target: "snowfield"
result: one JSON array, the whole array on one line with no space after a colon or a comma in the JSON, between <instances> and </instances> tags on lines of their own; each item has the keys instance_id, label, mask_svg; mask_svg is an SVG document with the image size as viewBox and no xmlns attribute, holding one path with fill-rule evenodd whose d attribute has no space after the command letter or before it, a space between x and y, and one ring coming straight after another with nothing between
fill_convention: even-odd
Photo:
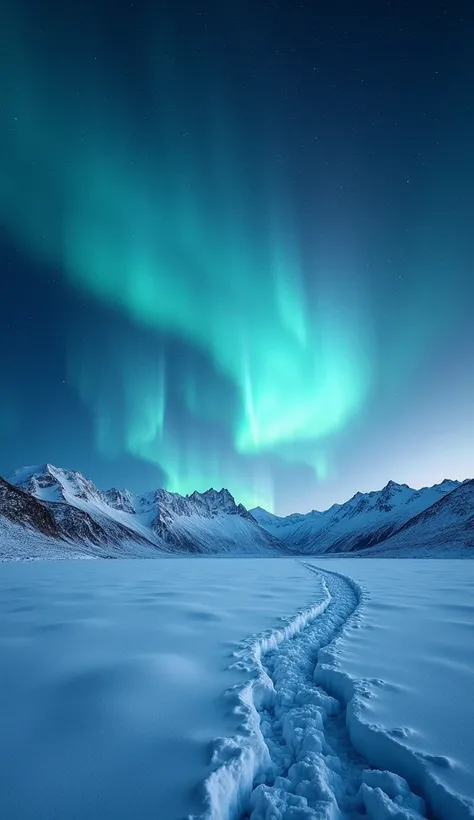
<instances>
[{"instance_id":1,"label":"snowfield","mask_svg":"<svg viewBox=\"0 0 474 820\"><path fill-rule=\"evenodd\" d=\"M455 820L474 817L474 596L474 565L468 561L315 559L198 557L153 561L79 561L7 563L0 565L0 806L4 817L16 820L48 820L56 818L99 820L184 820L187 816L204 820L419 820Z\"/></svg>"}]
</instances>

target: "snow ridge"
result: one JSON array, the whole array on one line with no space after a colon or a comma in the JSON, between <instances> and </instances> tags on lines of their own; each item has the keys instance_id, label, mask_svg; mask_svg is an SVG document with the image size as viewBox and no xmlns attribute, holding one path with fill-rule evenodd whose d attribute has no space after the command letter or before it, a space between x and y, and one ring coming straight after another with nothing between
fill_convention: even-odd
<instances>
[{"instance_id":1,"label":"snow ridge","mask_svg":"<svg viewBox=\"0 0 474 820\"><path fill-rule=\"evenodd\" d=\"M390 736L378 726L371 726L362 720L359 707L375 681L355 681L338 668L336 653L339 637L348 629L362 626L365 591L349 577L300 562L319 579L320 601L292 618L284 628L247 639L238 653L236 667L252 674L243 686L234 687L227 695L235 700L234 712L242 716L241 733L232 738L220 738L215 743L212 762L216 768L205 782L206 808L198 820L378 820L419 820L428 816L435 820L472 820L474 812L470 802L448 792L440 780L433 777L433 762L441 768L451 764L444 758L423 757L404 746L402 740Z\"/></svg>"}]
</instances>

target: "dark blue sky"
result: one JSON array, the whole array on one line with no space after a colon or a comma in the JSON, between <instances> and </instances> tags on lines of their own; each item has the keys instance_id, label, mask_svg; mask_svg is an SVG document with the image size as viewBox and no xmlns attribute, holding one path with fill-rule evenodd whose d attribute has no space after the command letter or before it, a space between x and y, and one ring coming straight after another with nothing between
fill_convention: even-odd
<instances>
[{"instance_id":1,"label":"dark blue sky","mask_svg":"<svg viewBox=\"0 0 474 820\"><path fill-rule=\"evenodd\" d=\"M329 8L315 2L143 3L38 3L20 0L0 13L0 271L0 473L44 460L80 470L101 486L120 485L139 491L161 485L183 492L226 484L239 500L285 512L323 507L394 479L416 485L471 475L474 452L474 290L472 212L474 113L472 101L474 9L469 2L333 2Z\"/></svg>"}]
</instances>

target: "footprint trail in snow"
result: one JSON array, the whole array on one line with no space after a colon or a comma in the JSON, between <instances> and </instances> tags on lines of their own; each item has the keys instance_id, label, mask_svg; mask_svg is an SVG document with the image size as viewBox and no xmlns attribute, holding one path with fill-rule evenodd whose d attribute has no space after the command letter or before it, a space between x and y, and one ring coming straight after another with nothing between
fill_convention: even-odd
<instances>
[{"instance_id":1,"label":"footprint trail in snow","mask_svg":"<svg viewBox=\"0 0 474 820\"><path fill-rule=\"evenodd\" d=\"M261 728L273 765L273 772L266 776L267 782L256 787L250 797L249 808L242 816L254 820L280 819L289 820L360 818L404 818L412 820L426 816L426 808L422 799L411 792L406 781L392 773L372 769L353 747L346 728L345 707L314 682L319 650L333 640L356 609L359 601L357 591L342 577L325 573L323 577L331 599L324 615L279 648L264 656L262 665L272 681L275 693L273 705L260 713Z\"/></svg>"},{"instance_id":2,"label":"footprint trail in snow","mask_svg":"<svg viewBox=\"0 0 474 820\"><path fill-rule=\"evenodd\" d=\"M334 640L352 620L356 624L361 592L357 585L348 578L304 564L320 584L320 602L300 613L280 630L248 640L239 652L236 666L252 674L251 680L241 687L237 687L229 694L237 700L236 711L242 713L243 729L241 736L217 740L213 761L216 768L206 782L208 808L202 820L393 820L419 820L428 816L424 800L412 792L406 780L393 773L373 768L354 750L346 726L346 706L318 684L318 653Z\"/></svg>"}]
</instances>

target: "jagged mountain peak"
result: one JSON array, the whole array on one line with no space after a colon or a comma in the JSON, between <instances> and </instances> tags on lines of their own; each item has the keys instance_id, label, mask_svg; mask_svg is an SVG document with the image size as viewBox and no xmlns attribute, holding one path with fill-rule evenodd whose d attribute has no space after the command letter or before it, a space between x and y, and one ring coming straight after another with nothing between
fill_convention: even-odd
<instances>
[{"instance_id":1,"label":"jagged mountain peak","mask_svg":"<svg viewBox=\"0 0 474 820\"><path fill-rule=\"evenodd\" d=\"M203 492L196 491L185 496L160 488L153 494L151 505L156 507L158 511L158 518L164 520L177 514L189 516L196 514L209 518L219 514L227 514L238 515L251 519L249 512L241 505L237 505L231 493L225 488L218 490L211 488Z\"/></svg>"},{"instance_id":2,"label":"jagged mountain peak","mask_svg":"<svg viewBox=\"0 0 474 820\"><path fill-rule=\"evenodd\" d=\"M218 490L212 487L202 492L196 491L185 497L194 498L198 500L204 500L208 503L236 504L234 497L227 488L222 488Z\"/></svg>"},{"instance_id":3,"label":"jagged mountain peak","mask_svg":"<svg viewBox=\"0 0 474 820\"><path fill-rule=\"evenodd\" d=\"M452 554L456 557L472 557L474 553L474 479L470 479L460 482L447 480L424 491L432 493L433 503L412 516L390 537L378 547L374 554L385 555L385 549L391 558L410 550L412 555L423 555L436 557L439 549L446 555Z\"/></svg>"},{"instance_id":4,"label":"jagged mountain peak","mask_svg":"<svg viewBox=\"0 0 474 820\"><path fill-rule=\"evenodd\" d=\"M197 491L195 491L186 497L192 498L198 500L204 498L210 501L212 500L221 501L225 503L229 502L234 504L235 502L234 498L227 488L222 488L218 491L212 487L201 493Z\"/></svg>"},{"instance_id":5,"label":"jagged mountain peak","mask_svg":"<svg viewBox=\"0 0 474 820\"><path fill-rule=\"evenodd\" d=\"M295 522L293 516L280 519L261 512L256 513L256 517L260 524L270 532L302 551L313 553L328 552L348 552L367 548L388 538L414 516L432 507L435 503L449 495L459 486L459 482L445 480L441 485L415 490L408 486L391 480L380 490L364 493L358 492L344 504L335 504L319 516L308 513Z\"/></svg>"},{"instance_id":6,"label":"jagged mountain peak","mask_svg":"<svg viewBox=\"0 0 474 820\"><path fill-rule=\"evenodd\" d=\"M44 464L29 465L21 467L6 475L5 480L17 485L25 481L34 476L37 477L50 474L53 475L56 468L51 463L42 463Z\"/></svg>"},{"instance_id":7,"label":"jagged mountain peak","mask_svg":"<svg viewBox=\"0 0 474 820\"><path fill-rule=\"evenodd\" d=\"M136 512L135 504L131 493L126 489L118 489L114 487L103 492L104 499L108 505L114 509L123 511L134 515Z\"/></svg>"},{"instance_id":8,"label":"jagged mountain peak","mask_svg":"<svg viewBox=\"0 0 474 820\"><path fill-rule=\"evenodd\" d=\"M62 500L67 501L69 496L84 500L93 499L101 499L102 495L93 482L78 471L70 470L58 467L49 463L21 468L13 473L9 481L43 501L57 501Z\"/></svg>"},{"instance_id":9,"label":"jagged mountain peak","mask_svg":"<svg viewBox=\"0 0 474 820\"><path fill-rule=\"evenodd\" d=\"M19 482L33 476L38 477L49 475L57 478L63 476L79 476L84 477L79 471L62 468L48 462L34 465L24 466L16 470L7 477L8 481L10 477L14 477Z\"/></svg>"},{"instance_id":10,"label":"jagged mountain peak","mask_svg":"<svg viewBox=\"0 0 474 820\"><path fill-rule=\"evenodd\" d=\"M399 483L392 480L389 480L385 486L384 486L380 492L384 494L392 494L396 492L401 492L404 490L408 490L413 491L413 488L409 487L406 483Z\"/></svg>"},{"instance_id":11,"label":"jagged mountain peak","mask_svg":"<svg viewBox=\"0 0 474 820\"><path fill-rule=\"evenodd\" d=\"M136 496L128 490L114 487L102 492L80 472L63 469L47 463L23 468L13 474L14 490L37 505L38 510L47 508L51 513L60 533L70 543L81 544L87 553L109 557L145 555L152 557L158 547L167 551L206 552L265 553L270 554L283 551L281 543L262 528L241 504L237 504L229 490L212 488L186 496L161 488Z\"/></svg>"},{"instance_id":12,"label":"jagged mountain peak","mask_svg":"<svg viewBox=\"0 0 474 820\"><path fill-rule=\"evenodd\" d=\"M409 532L410 522L423 525L427 522L453 521L472 516L469 526L474 532L474 480L458 482L447 479L436 485L418 490L391 480L380 490L363 493L358 491L348 502L334 505L324 512L313 510L307 514L297 513L284 517L275 516L258 507L250 511L237 502L227 488L210 488L184 495L161 488L139 495L115 487L102 491L81 473L45 463L16 470L11 479L14 490L22 495L7 494L7 503L18 510L15 520L31 528L31 521L38 522L37 529L52 536L54 530L70 544L81 543L89 554L149 554L150 549L183 550L189 552L219 552L224 551L270 553L281 552L285 543L287 552L347 552L365 549L386 541L399 532Z\"/></svg>"}]
</instances>

